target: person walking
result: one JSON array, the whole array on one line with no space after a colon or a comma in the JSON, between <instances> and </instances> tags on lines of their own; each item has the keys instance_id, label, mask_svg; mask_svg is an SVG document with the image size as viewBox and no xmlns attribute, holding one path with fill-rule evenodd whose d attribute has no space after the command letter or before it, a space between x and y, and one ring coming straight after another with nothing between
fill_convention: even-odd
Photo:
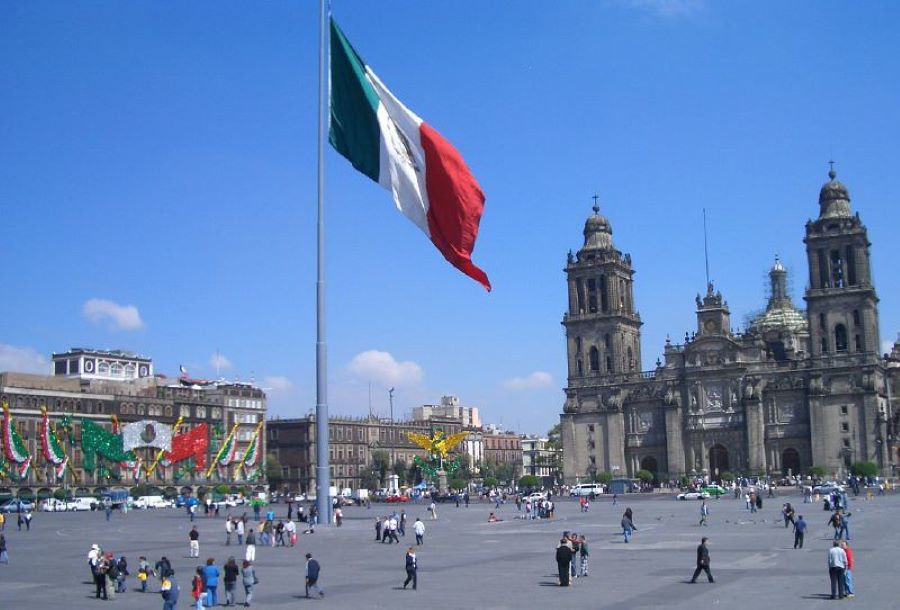
<instances>
[{"instance_id":1,"label":"person walking","mask_svg":"<svg viewBox=\"0 0 900 610\"><path fill-rule=\"evenodd\" d=\"M203 610L204 604L208 599L204 589L204 570L202 566L198 566L193 577L191 585L191 595L194 601L194 610Z\"/></svg>"},{"instance_id":2,"label":"person walking","mask_svg":"<svg viewBox=\"0 0 900 610\"><path fill-rule=\"evenodd\" d=\"M621 525L623 530L624 542L629 543L633 532L637 529L634 525L632 519L631 512L630 508L625 512L621 521Z\"/></svg>"},{"instance_id":3,"label":"person walking","mask_svg":"<svg viewBox=\"0 0 900 610\"><path fill-rule=\"evenodd\" d=\"M4 533L0 532L0 563L7 564L8 566L9 562L7 544Z\"/></svg>"},{"instance_id":4,"label":"person walking","mask_svg":"<svg viewBox=\"0 0 900 610\"><path fill-rule=\"evenodd\" d=\"M849 512L842 512L841 517L841 525L838 533L840 538L841 537L845 538L848 542L850 540L849 521L852 514Z\"/></svg>"},{"instance_id":5,"label":"person walking","mask_svg":"<svg viewBox=\"0 0 900 610\"><path fill-rule=\"evenodd\" d=\"M163 601L163 610L175 610L178 601L179 591L179 587L176 579L174 575L174 571L170 567L162 577L160 591Z\"/></svg>"},{"instance_id":6,"label":"person walking","mask_svg":"<svg viewBox=\"0 0 900 610\"><path fill-rule=\"evenodd\" d=\"M99 547L95 544L92 548L89 561L96 590L96 598L106 600L108 597L106 583L106 577L104 563L104 557Z\"/></svg>"},{"instance_id":7,"label":"person walking","mask_svg":"<svg viewBox=\"0 0 900 610\"><path fill-rule=\"evenodd\" d=\"M842 526L842 516L840 510L835 510L829 519L826 525L832 526L834 531L834 541L839 540L841 536Z\"/></svg>"},{"instance_id":8,"label":"person walking","mask_svg":"<svg viewBox=\"0 0 900 610\"><path fill-rule=\"evenodd\" d=\"M567 537L563 536L560 541L556 549L556 558L560 587L568 587L570 583L570 578L569 569L573 555L573 550Z\"/></svg>"},{"instance_id":9,"label":"person walking","mask_svg":"<svg viewBox=\"0 0 900 610\"><path fill-rule=\"evenodd\" d=\"M226 546L231 544L231 537L234 532L235 528L234 523L232 520L231 515L227 515L226 518L225 528L226 536Z\"/></svg>"},{"instance_id":10,"label":"person walking","mask_svg":"<svg viewBox=\"0 0 900 610\"><path fill-rule=\"evenodd\" d=\"M141 592L146 593L147 589L147 582L152 572L146 557L140 555L139 560L139 564L137 576L141 586Z\"/></svg>"},{"instance_id":11,"label":"person walking","mask_svg":"<svg viewBox=\"0 0 900 610\"><path fill-rule=\"evenodd\" d=\"M214 606L218 604L217 591L220 572L219 568L215 564L213 558L208 558L204 570L204 582L207 593L207 601L209 606Z\"/></svg>"},{"instance_id":12,"label":"person walking","mask_svg":"<svg viewBox=\"0 0 900 610\"><path fill-rule=\"evenodd\" d=\"M423 522L418 517L413 526L414 533L416 538L417 545L422 545L424 541L425 527Z\"/></svg>"},{"instance_id":13,"label":"person walking","mask_svg":"<svg viewBox=\"0 0 900 610\"><path fill-rule=\"evenodd\" d=\"M705 500L703 500L700 509L700 517L699 526L707 526L707 520L709 513L709 509L707 504Z\"/></svg>"},{"instance_id":14,"label":"person walking","mask_svg":"<svg viewBox=\"0 0 900 610\"><path fill-rule=\"evenodd\" d=\"M223 569L224 575L223 579L225 595L225 606L230 606L235 605L235 588L240 569L236 562L235 558L231 555L228 559Z\"/></svg>"},{"instance_id":15,"label":"person walking","mask_svg":"<svg viewBox=\"0 0 900 610\"><path fill-rule=\"evenodd\" d=\"M846 597L855 597L853 590L853 581L852 572L854 564L853 550L852 549L847 541L841 541L841 547L845 552L847 559L847 565L844 574L845 593Z\"/></svg>"},{"instance_id":16,"label":"person walking","mask_svg":"<svg viewBox=\"0 0 900 610\"><path fill-rule=\"evenodd\" d=\"M244 607L250 607L253 595L253 587L259 582L256 576L254 567L250 561L244 560L242 564L241 575L245 593L245 600Z\"/></svg>"},{"instance_id":17,"label":"person walking","mask_svg":"<svg viewBox=\"0 0 900 610\"><path fill-rule=\"evenodd\" d=\"M189 558L199 558L199 532L194 525L189 533L190 551Z\"/></svg>"},{"instance_id":18,"label":"person walking","mask_svg":"<svg viewBox=\"0 0 900 610\"><path fill-rule=\"evenodd\" d=\"M417 589L417 560L414 547L409 547L405 557L405 566L407 577L403 585L403 589L406 589L409 583L412 582L413 591Z\"/></svg>"},{"instance_id":19,"label":"person walking","mask_svg":"<svg viewBox=\"0 0 900 610\"><path fill-rule=\"evenodd\" d=\"M784 505L782 510L785 526L786 529L790 525L788 524L795 525L795 518L794 520L795 511L790 502L789 502Z\"/></svg>"},{"instance_id":20,"label":"person walking","mask_svg":"<svg viewBox=\"0 0 900 610\"><path fill-rule=\"evenodd\" d=\"M431 515L431 519L433 520L437 520L436 508L436 504L434 500L432 500L428 508L429 511Z\"/></svg>"},{"instance_id":21,"label":"person walking","mask_svg":"<svg viewBox=\"0 0 900 610\"><path fill-rule=\"evenodd\" d=\"M126 578L130 573L127 568L127 561L125 556L121 556L118 561L117 565L118 573L116 581L116 593L124 593L127 591L126 582Z\"/></svg>"},{"instance_id":22,"label":"person walking","mask_svg":"<svg viewBox=\"0 0 900 610\"><path fill-rule=\"evenodd\" d=\"M311 591L317 592L319 597L321 598L325 596L324 592L319 587L317 583L320 576L320 566L317 560L313 559L311 553L306 553L306 577L305 581L306 585L306 597L309 598Z\"/></svg>"},{"instance_id":23,"label":"person walking","mask_svg":"<svg viewBox=\"0 0 900 610\"><path fill-rule=\"evenodd\" d=\"M700 544L697 548L696 567L692 577L690 583L695 584L697 578L703 570L706 574L709 582L714 583L715 582L709 568L710 562L710 557L707 545L708 541L708 537L703 537Z\"/></svg>"},{"instance_id":24,"label":"person walking","mask_svg":"<svg viewBox=\"0 0 900 610\"><path fill-rule=\"evenodd\" d=\"M799 515L797 520L794 525L794 534L795 538L794 543L794 549L802 549L803 547L805 532L807 528L807 524L801 515Z\"/></svg>"},{"instance_id":25,"label":"person walking","mask_svg":"<svg viewBox=\"0 0 900 610\"><path fill-rule=\"evenodd\" d=\"M398 530L401 536L405 538L405 533L407 518L405 510L406 509L402 509L400 515L399 519Z\"/></svg>"},{"instance_id":26,"label":"person walking","mask_svg":"<svg viewBox=\"0 0 900 610\"><path fill-rule=\"evenodd\" d=\"M588 576L589 560L589 550L585 535L582 535L579 540L580 568L580 574L583 578Z\"/></svg>"},{"instance_id":27,"label":"person walking","mask_svg":"<svg viewBox=\"0 0 900 610\"><path fill-rule=\"evenodd\" d=\"M841 547L839 541L834 540L832 548L828 551L828 563L831 588L831 599L843 599L846 595L844 574L847 567L847 556L845 552Z\"/></svg>"},{"instance_id":28,"label":"person walking","mask_svg":"<svg viewBox=\"0 0 900 610\"><path fill-rule=\"evenodd\" d=\"M246 546L245 559L246 561L255 562L256 540L255 531L252 527L248 529L246 539Z\"/></svg>"},{"instance_id":29,"label":"person walking","mask_svg":"<svg viewBox=\"0 0 900 610\"><path fill-rule=\"evenodd\" d=\"M375 540L381 543L382 537L382 529L383 517L375 517L375 529L376 535Z\"/></svg>"}]
</instances>

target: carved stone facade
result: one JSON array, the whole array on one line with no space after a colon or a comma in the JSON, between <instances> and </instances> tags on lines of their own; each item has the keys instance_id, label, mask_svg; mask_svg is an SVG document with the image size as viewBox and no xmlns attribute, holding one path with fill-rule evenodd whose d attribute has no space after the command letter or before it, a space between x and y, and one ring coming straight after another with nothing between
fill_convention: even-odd
<instances>
[{"instance_id":1,"label":"carved stone facade","mask_svg":"<svg viewBox=\"0 0 900 610\"><path fill-rule=\"evenodd\" d=\"M877 298L870 271L869 242L858 214L851 215L849 193L831 171L819 195L820 215L805 226L810 282L804 297L809 311L795 309L787 290L787 272L777 258L770 272L771 291L766 311L754 317L743 334L732 331L728 304L711 283L696 299L697 329L679 345L668 340L655 370L640 372L640 320L633 301L631 256L614 249L611 225L596 206L584 229L584 247L576 254L569 253L567 267L569 308L563 319L567 339L568 383L561 421L565 480L571 483L603 471L631 477L643 468L667 479L687 474L708 474L713 478L725 471L749 474L798 474L815 465L834 473L845 472L854 461L872 461L885 473L891 473L898 456L893 439L892 412L885 383L888 360L878 354L879 341Z\"/></svg>"}]
</instances>

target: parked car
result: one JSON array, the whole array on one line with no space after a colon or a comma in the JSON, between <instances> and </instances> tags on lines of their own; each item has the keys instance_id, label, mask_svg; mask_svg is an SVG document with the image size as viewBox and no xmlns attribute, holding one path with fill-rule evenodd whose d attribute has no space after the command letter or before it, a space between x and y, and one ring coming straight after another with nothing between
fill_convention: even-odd
<instances>
[{"instance_id":1,"label":"parked car","mask_svg":"<svg viewBox=\"0 0 900 610\"><path fill-rule=\"evenodd\" d=\"M391 495L384 500L389 503L408 503L411 499L407 496L401 495Z\"/></svg>"},{"instance_id":2,"label":"parked car","mask_svg":"<svg viewBox=\"0 0 900 610\"><path fill-rule=\"evenodd\" d=\"M98 499L93 497L76 497L71 500L72 510L79 511L87 511L94 510L99 507L100 504Z\"/></svg>"},{"instance_id":3,"label":"parked car","mask_svg":"<svg viewBox=\"0 0 900 610\"><path fill-rule=\"evenodd\" d=\"M152 509L169 508L175 505L173 502L163 498L163 496L156 495L154 496L142 496L136 499L134 503L134 508L147 509Z\"/></svg>"},{"instance_id":4,"label":"parked car","mask_svg":"<svg viewBox=\"0 0 900 610\"><path fill-rule=\"evenodd\" d=\"M15 499L10 499L0 505L0 512L7 513L26 512L33 511L35 506L33 502L25 500Z\"/></svg>"},{"instance_id":5,"label":"parked car","mask_svg":"<svg viewBox=\"0 0 900 610\"><path fill-rule=\"evenodd\" d=\"M728 490L721 486L717 484L711 484L703 487L702 490L712 496L719 496L728 494Z\"/></svg>"},{"instance_id":6,"label":"parked car","mask_svg":"<svg viewBox=\"0 0 900 610\"><path fill-rule=\"evenodd\" d=\"M603 485L598 483L582 483L584 484L579 484L573 487L570 492L570 496L575 497L596 495L600 495L604 493L605 489Z\"/></svg>"},{"instance_id":7,"label":"parked car","mask_svg":"<svg viewBox=\"0 0 900 610\"><path fill-rule=\"evenodd\" d=\"M75 510L75 503L71 501L62 500L54 498L47 498L40 505L40 510L46 512L59 512Z\"/></svg>"},{"instance_id":8,"label":"parked car","mask_svg":"<svg viewBox=\"0 0 900 610\"><path fill-rule=\"evenodd\" d=\"M678 500L695 500L706 499L710 497L709 493L705 491L690 491L681 493L676 496Z\"/></svg>"},{"instance_id":9,"label":"parked car","mask_svg":"<svg viewBox=\"0 0 900 610\"><path fill-rule=\"evenodd\" d=\"M523 501L528 501L533 502L547 499L547 494L544 492L534 492L523 498Z\"/></svg>"}]
</instances>

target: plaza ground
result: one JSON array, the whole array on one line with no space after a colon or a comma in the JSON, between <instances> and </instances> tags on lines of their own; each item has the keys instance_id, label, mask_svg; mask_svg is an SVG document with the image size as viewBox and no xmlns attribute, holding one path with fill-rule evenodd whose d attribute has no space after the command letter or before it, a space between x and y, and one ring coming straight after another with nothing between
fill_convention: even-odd
<instances>
[{"instance_id":1,"label":"plaza ground","mask_svg":"<svg viewBox=\"0 0 900 610\"><path fill-rule=\"evenodd\" d=\"M547 608L562 604L616 609L725 607L736 604L772 609L830 607L826 554L833 534L821 504L804 505L796 492L765 500L763 511L750 515L736 499L710 500L709 527L698 527L700 503L651 494L624 496L615 507L607 497L594 502L589 513L581 514L575 501L559 501L556 519L536 521L517 520L515 505L506 504L497 513L504 522L487 524L493 504L472 504L470 508L440 505L437 522L428 520L424 505L404 505L411 520L401 544L382 544L374 542L374 519L391 505L346 508L343 528L318 528L314 535L301 535L296 548L257 548L259 582L254 597L254 607L476 608ZM153 564L163 554L172 560L182 590L179 607L190 607L189 580L199 560L188 558L189 521L181 510L116 513L108 523L102 513L36 513L31 532L18 532L14 522L6 528L11 565L0 565L0 608L57 609L61 604L74 610L113 606L125 609L162 608L155 580L150 594L135 593L137 557L145 554ZM856 599L840 602L875 609L900 608L895 570L899 541L895 516L900 508L900 494L871 500L851 499L851 536L857 565L854 574ZM130 561L129 591L110 602L95 600L85 556L93 542ZM569 589L556 586L554 550L563 529L585 534L590 544L590 577L577 579ZM196 517L201 536L201 558L214 557L220 567L232 553L240 560L244 549L224 546L224 512L217 518ZM415 543L410 526L418 515L426 522L425 545L419 548L419 591L403 590L405 548ZM810 525L804 550L794 550L791 529L785 530L779 514L782 501L791 501ZM304 553L310 552L323 564L320 583L327 593L324 600L303 599ZM702 535L710 538L711 568L717 583L687 584L694 567L696 547ZM632 506L637 530L631 544L623 544L619 523L624 507ZM286 505L274 505L283 515Z\"/></svg>"}]
</instances>

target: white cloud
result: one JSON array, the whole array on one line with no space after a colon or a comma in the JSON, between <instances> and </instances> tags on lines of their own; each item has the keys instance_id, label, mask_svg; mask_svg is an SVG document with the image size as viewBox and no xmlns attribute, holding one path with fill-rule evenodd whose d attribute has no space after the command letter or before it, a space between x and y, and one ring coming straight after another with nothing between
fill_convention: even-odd
<instances>
[{"instance_id":1,"label":"white cloud","mask_svg":"<svg viewBox=\"0 0 900 610\"><path fill-rule=\"evenodd\" d=\"M282 376L266 376L262 382L262 386L270 393L284 393L289 392L294 388L294 384L286 377Z\"/></svg>"},{"instance_id":2,"label":"white cloud","mask_svg":"<svg viewBox=\"0 0 900 610\"><path fill-rule=\"evenodd\" d=\"M536 371L525 377L517 377L505 380L502 385L505 389L515 391L541 389L551 387L553 383L553 378L551 374L543 371Z\"/></svg>"},{"instance_id":3,"label":"white cloud","mask_svg":"<svg viewBox=\"0 0 900 610\"><path fill-rule=\"evenodd\" d=\"M23 348L4 344L0 344L0 371L11 372L49 374L49 363L40 353L33 349L27 347Z\"/></svg>"},{"instance_id":4,"label":"white cloud","mask_svg":"<svg viewBox=\"0 0 900 610\"><path fill-rule=\"evenodd\" d=\"M136 306L132 305L122 305L106 299L98 299L94 298L85 302L83 306L83 315L92 323L98 324L108 321L110 330L138 330L144 328L144 323Z\"/></svg>"},{"instance_id":5,"label":"white cloud","mask_svg":"<svg viewBox=\"0 0 900 610\"><path fill-rule=\"evenodd\" d=\"M634 9L646 11L664 17L682 17L691 16L700 12L705 9L706 0L619 0L618 3Z\"/></svg>"},{"instance_id":6,"label":"white cloud","mask_svg":"<svg viewBox=\"0 0 900 610\"><path fill-rule=\"evenodd\" d=\"M889 340L883 340L882 343L882 350L881 350L883 354L889 354L893 351L894 342Z\"/></svg>"},{"instance_id":7,"label":"white cloud","mask_svg":"<svg viewBox=\"0 0 900 610\"><path fill-rule=\"evenodd\" d=\"M211 355L209 362L212 367L219 369L228 369L232 368L232 362L225 356L217 352Z\"/></svg>"},{"instance_id":8,"label":"white cloud","mask_svg":"<svg viewBox=\"0 0 900 610\"><path fill-rule=\"evenodd\" d=\"M376 350L369 350L356 355L346 368L354 375L364 381L374 381L386 386L393 386L412 385L420 382L423 377L423 370L417 363L410 361L398 362L390 353Z\"/></svg>"}]
</instances>

